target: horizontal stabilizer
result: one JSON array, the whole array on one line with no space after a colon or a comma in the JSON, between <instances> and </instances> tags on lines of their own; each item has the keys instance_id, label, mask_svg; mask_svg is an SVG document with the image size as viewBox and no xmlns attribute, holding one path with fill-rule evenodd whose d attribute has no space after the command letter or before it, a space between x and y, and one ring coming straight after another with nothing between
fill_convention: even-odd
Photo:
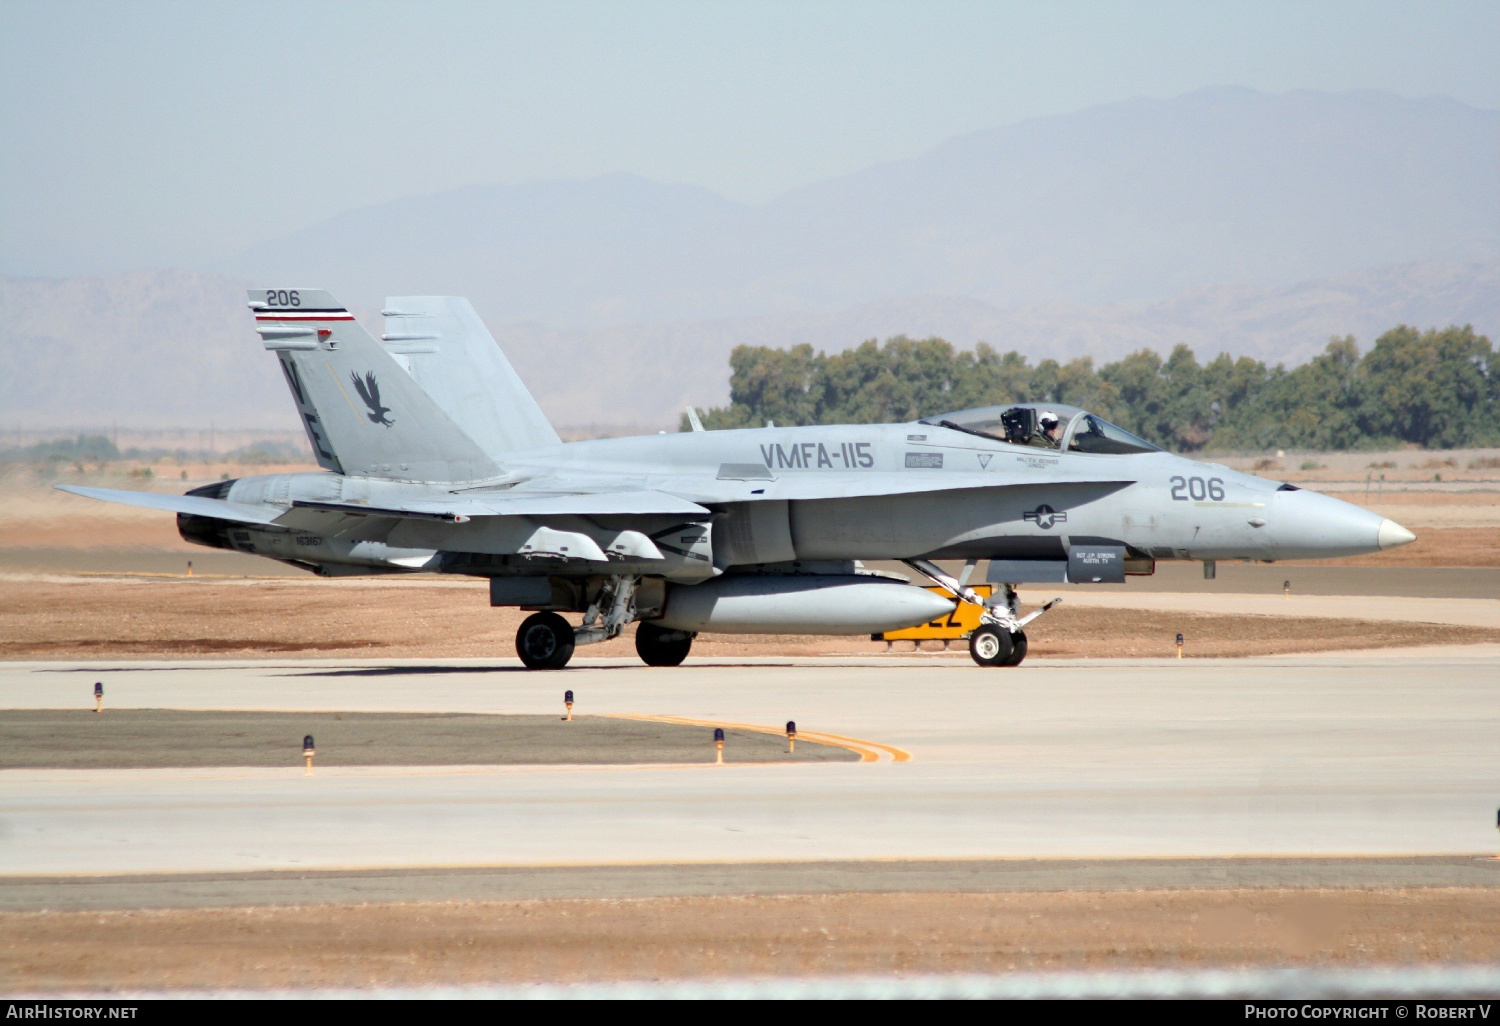
<instances>
[{"instance_id":1,"label":"horizontal stabilizer","mask_svg":"<svg viewBox=\"0 0 1500 1026\"><path fill-rule=\"evenodd\" d=\"M281 511L276 509L254 506L201 496L187 495L173 495L66 485L55 485L60 490L90 498L146 508L254 524L268 524L273 522Z\"/></svg>"}]
</instances>

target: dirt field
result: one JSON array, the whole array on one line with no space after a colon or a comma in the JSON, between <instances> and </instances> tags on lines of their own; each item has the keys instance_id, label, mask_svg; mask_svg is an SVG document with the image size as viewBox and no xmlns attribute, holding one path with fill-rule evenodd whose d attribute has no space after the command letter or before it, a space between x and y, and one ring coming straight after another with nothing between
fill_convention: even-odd
<instances>
[{"instance_id":1,"label":"dirt field","mask_svg":"<svg viewBox=\"0 0 1500 1026\"><path fill-rule=\"evenodd\" d=\"M483 581L378 581L155 579L30 579L12 575L0 590L0 659L252 657L280 653L370 658L513 657L515 632L525 612L489 606ZM1029 626L1030 658L1171 656L1178 631L1191 638L1190 656L1229 656L1500 641L1500 629L1338 619L1219 615L1091 608L1064 604ZM698 656L803 655L886 652L886 645L858 637L702 635L692 650ZM620 639L582 650L587 656L634 656L632 627ZM911 642L896 647L910 653Z\"/></svg>"},{"instance_id":2,"label":"dirt field","mask_svg":"<svg viewBox=\"0 0 1500 1026\"><path fill-rule=\"evenodd\" d=\"M150 478L129 476L135 465L112 467L108 472L76 474L65 471L45 475L26 467L0 465L0 547L146 548L173 551L206 551L181 539L171 514L84 498L55 490L52 483L179 494L226 476L297 472L317 469L310 466L234 466L223 465L182 467L189 477L180 477L176 467L158 467Z\"/></svg>"},{"instance_id":3,"label":"dirt field","mask_svg":"<svg viewBox=\"0 0 1500 1026\"><path fill-rule=\"evenodd\" d=\"M0 914L0 986L20 990L231 987L316 987L898 972L990 972L1019 969L1494 962L1500 955L1500 892L1491 889L1267 890L929 894L863 894L451 903L145 911Z\"/></svg>"},{"instance_id":4,"label":"dirt field","mask_svg":"<svg viewBox=\"0 0 1500 1026\"><path fill-rule=\"evenodd\" d=\"M1428 482L1467 485L1493 485L1500 481L1500 449L1428 450L1406 448L1379 452L1287 452L1276 455L1266 453L1240 456L1204 455L1205 461L1221 463L1233 469L1274 479L1322 486L1332 483L1343 483L1363 489L1367 481L1372 494L1381 490L1383 478L1386 490Z\"/></svg>"}]
</instances>

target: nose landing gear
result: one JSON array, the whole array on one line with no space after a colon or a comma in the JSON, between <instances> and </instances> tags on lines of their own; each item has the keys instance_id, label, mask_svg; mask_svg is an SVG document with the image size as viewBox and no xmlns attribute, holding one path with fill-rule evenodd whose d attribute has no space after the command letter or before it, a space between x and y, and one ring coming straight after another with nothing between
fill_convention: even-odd
<instances>
[{"instance_id":1,"label":"nose landing gear","mask_svg":"<svg viewBox=\"0 0 1500 1026\"><path fill-rule=\"evenodd\" d=\"M1005 665L1013 657L1014 643L1010 633L994 625L983 624L971 633L969 640L969 648L971 656L978 665L985 666Z\"/></svg>"},{"instance_id":2,"label":"nose landing gear","mask_svg":"<svg viewBox=\"0 0 1500 1026\"><path fill-rule=\"evenodd\" d=\"M989 605L975 592L966 586L976 560L970 559L961 578L953 578L931 562L924 560L902 560L905 564L953 594L960 603L968 603L981 606L980 623L969 635L969 648L972 659L980 666L1017 666L1025 659L1029 646L1023 627L1061 602L1061 598L1055 598L1026 616L1019 617L1020 601L1013 584L1002 584L1003 591L992 598Z\"/></svg>"},{"instance_id":3,"label":"nose landing gear","mask_svg":"<svg viewBox=\"0 0 1500 1026\"><path fill-rule=\"evenodd\" d=\"M1000 625L984 623L970 635L969 646L971 656L979 666L1017 666L1023 661L1028 649L1028 642L1024 632L1018 630L1013 632Z\"/></svg>"},{"instance_id":4,"label":"nose landing gear","mask_svg":"<svg viewBox=\"0 0 1500 1026\"><path fill-rule=\"evenodd\" d=\"M981 617L981 625L970 635L970 653L975 662L982 666L1017 666L1025 659L1029 646L1023 627L1061 602L1061 598L1055 598L1026 616L1018 619L1019 601L1013 586L1006 584L1000 602L985 607Z\"/></svg>"}]
</instances>

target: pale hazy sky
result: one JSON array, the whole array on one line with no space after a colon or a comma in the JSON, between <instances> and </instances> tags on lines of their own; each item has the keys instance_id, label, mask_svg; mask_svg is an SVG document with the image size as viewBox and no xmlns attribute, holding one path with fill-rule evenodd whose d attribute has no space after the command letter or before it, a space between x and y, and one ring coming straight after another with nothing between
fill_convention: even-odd
<instances>
[{"instance_id":1,"label":"pale hazy sky","mask_svg":"<svg viewBox=\"0 0 1500 1026\"><path fill-rule=\"evenodd\" d=\"M0 273L56 276L155 267L195 268L349 208L469 184L588 177L617 170L702 186L741 201L762 201L793 187L921 151L962 132L1139 96L1170 97L1207 85L1244 85L1268 91L1382 89L1410 96L1446 95L1477 107L1500 108L1500 2L1356 2L1195 0L1191 2L837 2L467 3L89 2L4 0L0 13Z\"/></svg>"}]
</instances>

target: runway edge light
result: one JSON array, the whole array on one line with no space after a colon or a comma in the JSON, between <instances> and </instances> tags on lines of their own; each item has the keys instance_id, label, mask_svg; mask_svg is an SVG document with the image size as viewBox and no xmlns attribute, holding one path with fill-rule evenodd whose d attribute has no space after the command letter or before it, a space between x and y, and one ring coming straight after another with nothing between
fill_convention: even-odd
<instances>
[{"instance_id":1,"label":"runway edge light","mask_svg":"<svg viewBox=\"0 0 1500 1026\"><path fill-rule=\"evenodd\" d=\"M723 757L724 739L725 737L723 728L715 728L714 733L714 739L716 750L716 765L724 765Z\"/></svg>"},{"instance_id":2,"label":"runway edge light","mask_svg":"<svg viewBox=\"0 0 1500 1026\"><path fill-rule=\"evenodd\" d=\"M788 721L786 725L786 730L788 741L788 753L795 753L796 729L795 721Z\"/></svg>"},{"instance_id":3,"label":"runway edge light","mask_svg":"<svg viewBox=\"0 0 1500 1026\"><path fill-rule=\"evenodd\" d=\"M1176 655L1178 659L1183 659L1184 635L1180 631L1176 636Z\"/></svg>"},{"instance_id":4,"label":"runway edge light","mask_svg":"<svg viewBox=\"0 0 1500 1026\"><path fill-rule=\"evenodd\" d=\"M563 719L570 722L573 718L574 691L570 690L565 690L564 699L566 714Z\"/></svg>"},{"instance_id":5,"label":"runway edge light","mask_svg":"<svg viewBox=\"0 0 1500 1026\"><path fill-rule=\"evenodd\" d=\"M97 713L102 710L102 703L104 690L102 682L96 682L94 686L94 695L96 706L94 711Z\"/></svg>"},{"instance_id":6,"label":"runway edge light","mask_svg":"<svg viewBox=\"0 0 1500 1026\"><path fill-rule=\"evenodd\" d=\"M315 752L314 739L313 735L304 735L303 744L303 754L305 762L305 775L312 775L313 761Z\"/></svg>"}]
</instances>

